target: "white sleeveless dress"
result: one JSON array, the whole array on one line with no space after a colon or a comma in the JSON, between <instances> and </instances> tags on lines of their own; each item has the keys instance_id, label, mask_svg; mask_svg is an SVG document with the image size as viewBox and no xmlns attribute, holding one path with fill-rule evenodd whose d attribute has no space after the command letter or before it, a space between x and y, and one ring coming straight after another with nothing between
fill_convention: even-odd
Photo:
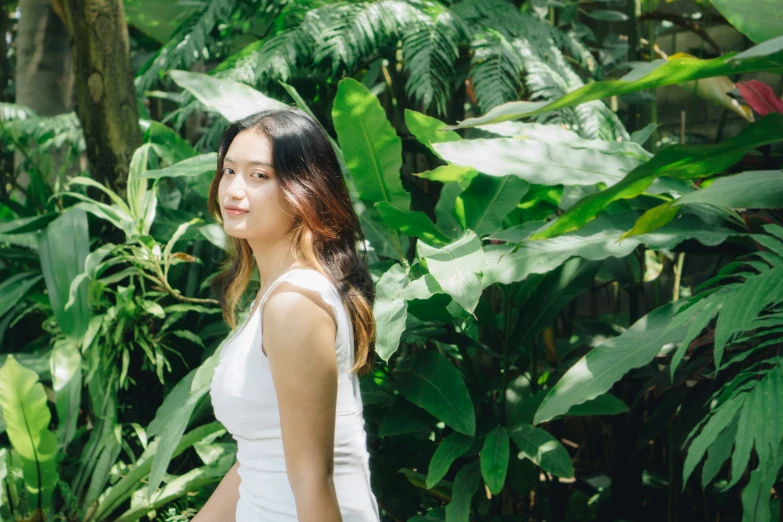
<instances>
[{"instance_id":1,"label":"white sleeveless dress","mask_svg":"<svg viewBox=\"0 0 783 522\"><path fill-rule=\"evenodd\" d=\"M337 290L328 278L314 269L290 269L271 284L261 299L260 304L245 321L239 332L224 345L211 384L210 393L215 415L237 442L238 471L241 481L236 512L236 522L297 522L295 501L286 471L277 398L268 361L262 350L262 313L264 302L274 286L285 281L316 291L334 310L337 321L336 348L338 375L334 452L334 482L343 522L380 522L378 507L370 486L369 457L367 450L362 403L357 375L349 372L354 362L354 340L352 324Z\"/></svg>"}]
</instances>

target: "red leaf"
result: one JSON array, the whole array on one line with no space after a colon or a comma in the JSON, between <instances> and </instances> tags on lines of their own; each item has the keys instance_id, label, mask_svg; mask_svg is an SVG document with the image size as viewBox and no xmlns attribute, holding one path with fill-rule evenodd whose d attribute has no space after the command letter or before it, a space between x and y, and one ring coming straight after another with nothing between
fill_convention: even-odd
<instances>
[{"instance_id":1,"label":"red leaf","mask_svg":"<svg viewBox=\"0 0 783 522\"><path fill-rule=\"evenodd\" d=\"M771 87L757 80L750 80L746 82L738 82L736 85L740 93L750 107L755 111L762 116L772 112L783 113L783 102L775 94Z\"/></svg>"}]
</instances>

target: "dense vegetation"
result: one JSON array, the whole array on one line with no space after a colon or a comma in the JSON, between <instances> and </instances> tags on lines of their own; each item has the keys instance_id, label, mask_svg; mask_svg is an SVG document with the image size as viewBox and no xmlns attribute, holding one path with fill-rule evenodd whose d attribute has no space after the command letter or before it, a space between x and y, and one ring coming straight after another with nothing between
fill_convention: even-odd
<instances>
[{"instance_id":1,"label":"dense vegetation","mask_svg":"<svg viewBox=\"0 0 783 522\"><path fill-rule=\"evenodd\" d=\"M590 3L488 0L351 2L218 0L181 6L139 0L100 2L108 15L90 17L91 2L68 2L60 11L73 57L75 110L54 115L17 103L23 87L3 73L2 135L3 175L0 211L0 511L1 520L189 520L235 460L235 444L213 417L207 390L228 331L208 285L226 248L223 230L206 216L206 190L215 170L217 141L227 122L264 108L296 105L312 113L330 133L369 243L364 246L376 286L377 368L361 380L374 489L386 521L423 521L780 520L783 458L783 170L783 102L769 85L750 78L754 72L783 73L783 26L774 0L744 3L716 0L698 14L732 25L749 38L746 50L713 55L703 48L662 57L654 41L671 17L650 1ZM701 141L686 132L664 140L659 130L655 88L677 84L747 120L740 132ZM19 0L17 15L4 6L3 27L22 49L21 20L30 4ZM91 40L111 25L129 66ZM5 50L3 72L25 65L13 46ZM128 100L137 99L138 118L125 118Z\"/></svg>"}]
</instances>

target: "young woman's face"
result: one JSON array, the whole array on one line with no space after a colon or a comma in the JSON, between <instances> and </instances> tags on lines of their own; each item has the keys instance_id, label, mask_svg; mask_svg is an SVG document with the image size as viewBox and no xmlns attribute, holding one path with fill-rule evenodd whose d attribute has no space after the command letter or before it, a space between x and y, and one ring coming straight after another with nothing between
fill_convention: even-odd
<instances>
[{"instance_id":1,"label":"young woman's face","mask_svg":"<svg viewBox=\"0 0 783 522\"><path fill-rule=\"evenodd\" d=\"M218 193L219 204L225 233L232 237L250 240L264 238L273 241L289 231L294 223L293 212L290 205L285 199L278 183L278 178L272 166L272 148L268 138L254 129L246 129L237 134L226 153Z\"/></svg>"}]
</instances>

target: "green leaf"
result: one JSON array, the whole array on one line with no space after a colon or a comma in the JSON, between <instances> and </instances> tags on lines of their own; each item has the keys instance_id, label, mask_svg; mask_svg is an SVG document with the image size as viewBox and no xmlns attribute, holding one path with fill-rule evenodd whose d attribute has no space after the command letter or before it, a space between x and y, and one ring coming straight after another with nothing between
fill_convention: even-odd
<instances>
[{"instance_id":1,"label":"green leaf","mask_svg":"<svg viewBox=\"0 0 783 522\"><path fill-rule=\"evenodd\" d=\"M82 209L70 209L48 225L46 231L39 236L39 256L50 303L59 326L64 333L79 343L86 332L90 318L90 309L88 300L86 280L82 285L73 306L66 310L70 288L70 282L82 272L89 250L88 226L86 214Z\"/></svg>"},{"instance_id":2,"label":"green leaf","mask_svg":"<svg viewBox=\"0 0 783 522\"><path fill-rule=\"evenodd\" d=\"M566 416L584 416L607 415L614 415L628 412L629 408L621 399L609 393L606 393L584 403L572 406L566 414Z\"/></svg>"},{"instance_id":3,"label":"green leaf","mask_svg":"<svg viewBox=\"0 0 783 522\"><path fill-rule=\"evenodd\" d=\"M761 43L783 35L783 19L781 5L778 0L759 0L750 4L742 2L736 2L729 0L713 0L712 5L737 29L755 43Z\"/></svg>"},{"instance_id":4,"label":"green leaf","mask_svg":"<svg viewBox=\"0 0 783 522\"><path fill-rule=\"evenodd\" d=\"M4 315L16 305L27 293L32 288L41 281L42 275L31 272L21 272L6 278L0 285L0 316Z\"/></svg>"},{"instance_id":5,"label":"green leaf","mask_svg":"<svg viewBox=\"0 0 783 522\"><path fill-rule=\"evenodd\" d=\"M55 341L50 360L50 366L52 378L52 386L55 393L55 402L58 419L57 435L58 441L58 451L65 452L70 442L75 437L81 402L82 382L82 359L78 345L66 338Z\"/></svg>"},{"instance_id":6,"label":"green leaf","mask_svg":"<svg viewBox=\"0 0 783 522\"><path fill-rule=\"evenodd\" d=\"M472 168L455 165L443 165L432 170L413 175L421 178L444 183L457 182L463 183L468 182L479 173Z\"/></svg>"},{"instance_id":7,"label":"green leaf","mask_svg":"<svg viewBox=\"0 0 783 522\"><path fill-rule=\"evenodd\" d=\"M774 209L783 207L783 194L780 188L783 183L783 171L752 171L718 178L706 188L691 192L671 202L671 205L681 205L697 203L703 203L732 208L761 208Z\"/></svg>"},{"instance_id":8,"label":"green leaf","mask_svg":"<svg viewBox=\"0 0 783 522\"><path fill-rule=\"evenodd\" d=\"M448 359L438 353L430 351L422 351L414 357L407 357L400 361L394 371L397 387L401 394L414 404L423 408L440 420L460 432L471 436L475 434L476 421L474 408L467 388L460 373Z\"/></svg>"},{"instance_id":9,"label":"green leaf","mask_svg":"<svg viewBox=\"0 0 783 522\"><path fill-rule=\"evenodd\" d=\"M562 478L570 478L574 476L574 469L569 454L562 444L546 431L527 424L521 424L509 429L509 435L520 451L519 457L527 458L547 472Z\"/></svg>"},{"instance_id":10,"label":"green leaf","mask_svg":"<svg viewBox=\"0 0 783 522\"><path fill-rule=\"evenodd\" d=\"M640 164L641 160L635 157L619 154L607 154L587 148L575 149L556 143L514 138L496 138L463 140L459 142L441 143L433 145L440 155L451 164L466 167L470 167L482 173L493 176L503 176L514 175L530 183L549 186L558 184L577 185L593 185L600 182L612 185L621 181L625 175Z\"/></svg>"},{"instance_id":11,"label":"green leaf","mask_svg":"<svg viewBox=\"0 0 783 522\"><path fill-rule=\"evenodd\" d=\"M520 308L519 316L525 319L517 321L512 331L511 338L515 346L522 350L526 343L555 322L557 316L563 308L590 287L600 267L599 263L585 261L581 259L576 258L568 261L557 269L545 275Z\"/></svg>"},{"instance_id":12,"label":"green leaf","mask_svg":"<svg viewBox=\"0 0 783 522\"><path fill-rule=\"evenodd\" d=\"M452 490L452 500L447 504L445 509L446 515L446 522L469 522L470 514L470 506L472 498L478 489L481 478L478 461L466 465L457 473Z\"/></svg>"},{"instance_id":13,"label":"green leaf","mask_svg":"<svg viewBox=\"0 0 783 522\"><path fill-rule=\"evenodd\" d=\"M684 56L670 59L644 72L637 77L626 77L622 79L593 82L551 101L530 102L526 101L517 101L503 104L494 108L481 117L469 118L456 125L446 126L450 130L519 119L618 95L705 78L763 71L781 72L781 57L783 53L778 43L770 41L739 54L729 53L717 58L705 60Z\"/></svg>"},{"instance_id":14,"label":"green leaf","mask_svg":"<svg viewBox=\"0 0 783 522\"><path fill-rule=\"evenodd\" d=\"M199 176L206 173L214 173L217 167L217 152L211 152L190 158L189 158L162 169L149 170L140 175L141 178L149 178L158 179L166 177L192 177Z\"/></svg>"},{"instance_id":15,"label":"green leaf","mask_svg":"<svg viewBox=\"0 0 783 522\"><path fill-rule=\"evenodd\" d=\"M230 122L238 120L262 110L288 108L286 104L268 97L247 85L224 78L219 79L206 74L181 70L170 70L169 74L176 84L189 92L208 108L220 114Z\"/></svg>"},{"instance_id":16,"label":"green leaf","mask_svg":"<svg viewBox=\"0 0 783 522\"><path fill-rule=\"evenodd\" d=\"M375 204L385 224L409 236L420 238L430 244L441 245L447 245L451 240L448 236L438 229L428 216L424 212L407 210L403 210L396 207L385 201L381 201Z\"/></svg>"},{"instance_id":17,"label":"green leaf","mask_svg":"<svg viewBox=\"0 0 783 522\"><path fill-rule=\"evenodd\" d=\"M400 292L406 285L408 281L408 274L403 266L397 263L384 273L376 284L376 297L373 308L376 325L376 338L375 351L384 361L388 361L390 357L394 354L399 346L401 336L405 329L407 316L407 301L399 297Z\"/></svg>"},{"instance_id":18,"label":"green leaf","mask_svg":"<svg viewBox=\"0 0 783 522\"><path fill-rule=\"evenodd\" d=\"M736 233L729 229L705 223L695 216L686 215L655 231L622 239L623 234L632 226L638 214L631 212L600 215L577 231L553 238L534 240L528 239L516 245L485 245L484 250L484 266L482 288L498 282L508 284L526 279L531 274L541 274L551 271L573 256L595 261L613 257L621 258L627 256L641 243L656 249L671 249L687 239L695 239L707 246L716 246ZM533 230L522 229L521 237L539 228L533 224Z\"/></svg>"},{"instance_id":19,"label":"green leaf","mask_svg":"<svg viewBox=\"0 0 783 522\"><path fill-rule=\"evenodd\" d=\"M687 480L707 450L716 440L722 431L728 428L736 422L738 412L745 402L744 400L740 399L727 402L710 414L709 419L706 423L697 437L693 439L687 451L685 462L683 466L683 490L687 485Z\"/></svg>"},{"instance_id":20,"label":"green leaf","mask_svg":"<svg viewBox=\"0 0 783 522\"><path fill-rule=\"evenodd\" d=\"M160 440L151 441L145 450L132 467L114 484L101 497L92 519L98 522L106 520L117 509L134 494L143 494L149 499L149 491L142 493L138 493L139 485L150 473L153 462L156 456ZM172 453L173 458L177 456L200 441L211 437L226 429L218 422L214 422L193 429L180 438ZM136 518L126 518L129 512L133 512L136 508L132 508L116 520L138 520L140 516ZM146 502L141 507L146 507Z\"/></svg>"},{"instance_id":21,"label":"green leaf","mask_svg":"<svg viewBox=\"0 0 783 522\"><path fill-rule=\"evenodd\" d=\"M748 484L744 489L742 493L743 517L741 522L771 522L773 519L770 512L770 492L775 484L781 466L783 466L783 447L776 458L769 461L762 461L759 465L759 467L750 473L750 480Z\"/></svg>"},{"instance_id":22,"label":"green leaf","mask_svg":"<svg viewBox=\"0 0 783 522\"><path fill-rule=\"evenodd\" d=\"M399 397L392 405L384 416L379 427L378 436L383 437L396 436L413 432L432 427L437 423L436 419L426 411Z\"/></svg>"},{"instance_id":23,"label":"green leaf","mask_svg":"<svg viewBox=\"0 0 783 522\"><path fill-rule=\"evenodd\" d=\"M371 204L385 201L400 209L410 209L410 194L404 190L400 176L400 171L402 164L402 144L394 129L386 118L386 114L377 98L368 91L361 83L349 78L345 78L339 82L332 110L332 115L340 146L360 197Z\"/></svg>"},{"instance_id":24,"label":"green leaf","mask_svg":"<svg viewBox=\"0 0 783 522\"><path fill-rule=\"evenodd\" d=\"M769 305L781 303L781 288L783 288L783 269L778 268L765 271L757 275L749 277L742 283L735 286L730 299L726 299L719 313L714 334L714 356L716 368L720 366L724 349L739 333L755 328L754 322Z\"/></svg>"},{"instance_id":25,"label":"green leaf","mask_svg":"<svg viewBox=\"0 0 783 522\"><path fill-rule=\"evenodd\" d=\"M474 439L458 432L452 432L450 435L443 439L436 449L430 461L426 481L426 487L430 489L440 482L456 459L464 455L471 448Z\"/></svg>"},{"instance_id":26,"label":"green leaf","mask_svg":"<svg viewBox=\"0 0 783 522\"><path fill-rule=\"evenodd\" d=\"M37 232L43 229L53 220L61 214L55 212L45 214L37 215L30 217L17 219L10 221L4 222L0 224L0 235L22 234L32 232Z\"/></svg>"},{"instance_id":27,"label":"green leaf","mask_svg":"<svg viewBox=\"0 0 783 522\"><path fill-rule=\"evenodd\" d=\"M611 203L620 199L628 199L638 196L658 177L663 176L679 179L688 179L708 176L721 171L737 162L749 152L760 146L777 142L783 139L783 114L772 113L749 125L736 135L715 145L675 145L664 148L648 162L641 165L628 174L622 181L599 192L585 197L568 210L548 227L532 236L532 239L550 238L581 227L594 218Z\"/></svg>"},{"instance_id":28,"label":"green leaf","mask_svg":"<svg viewBox=\"0 0 783 522\"><path fill-rule=\"evenodd\" d=\"M444 292L448 294L466 310L472 314L478 303L482 291L480 273L484 265L484 255L479 238L471 231L467 231L456 241L440 249L429 246L419 241L417 247L417 253L420 258L426 259L428 269L440 285Z\"/></svg>"},{"instance_id":29,"label":"green leaf","mask_svg":"<svg viewBox=\"0 0 783 522\"><path fill-rule=\"evenodd\" d=\"M588 149L609 154L620 154L635 157L641 160L646 160L654 156L636 142L630 141L608 141L600 139L584 139L575 132L564 128L562 125L554 124L524 123L507 121L500 123L482 125L478 128L506 137L543 142L553 145L561 145L573 149Z\"/></svg>"},{"instance_id":30,"label":"green leaf","mask_svg":"<svg viewBox=\"0 0 783 522\"><path fill-rule=\"evenodd\" d=\"M720 470L724 462L729 458L737 431L737 423L732 423L720 433L715 441L708 449L708 456L702 469L702 476L701 483L704 490L708 485Z\"/></svg>"},{"instance_id":31,"label":"green leaf","mask_svg":"<svg viewBox=\"0 0 783 522\"><path fill-rule=\"evenodd\" d=\"M57 448L57 436L48 428L51 418L44 389L35 372L20 365L10 353L0 371L0 405L6 425L6 431L11 444L22 460L22 468L24 480L31 499L30 505L42 509L49 509L52 493L58 478L55 459Z\"/></svg>"},{"instance_id":32,"label":"green leaf","mask_svg":"<svg viewBox=\"0 0 783 522\"><path fill-rule=\"evenodd\" d=\"M505 428L501 426L497 426L487 434L483 448L480 453L480 459L481 473L485 483L492 494L496 495L500 493L504 486L509 463L509 438L508 433Z\"/></svg>"},{"instance_id":33,"label":"green leaf","mask_svg":"<svg viewBox=\"0 0 783 522\"><path fill-rule=\"evenodd\" d=\"M468 188L460 194L463 201L467 228L473 231L480 237L500 230L505 217L516 208L521 198L528 192L530 185L514 176L497 177L480 175L472 180Z\"/></svg>"},{"instance_id":34,"label":"green leaf","mask_svg":"<svg viewBox=\"0 0 783 522\"><path fill-rule=\"evenodd\" d=\"M533 424L539 424L569 411L574 405L583 403L605 393L629 371L649 363L661 349L666 344L678 341L685 335L685 327L668 329L669 324L677 310L684 305L683 300L657 308L639 320L621 335L613 338L591 351L574 364L548 393L536 414Z\"/></svg>"},{"instance_id":35,"label":"green leaf","mask_svg":"<svg viewBox=\"0 0 783 522\"><path fill-rule=\"evenodd\" d=\"M432 143L439 143L459 141L462 139L460 135L453 131L441 131L447 124L433 117L409 109L405 109L404 114L405 123L410 133L421 143L429 148L434 154L438 154L436 150L432 147Z\"/></svg>"},{"instance_id":36,"label":"green leaf","mask_svg":"<svg viewBox=\"0 0 783 522\"><path fill-rule=\"evenodd\" d=\"M191 416L196 407L207 393L223 347L231 337L230 334L218 347L213 354L198 367L185 376L164 399L163 404L159 407L153 420L147 428L147 435L151 438L157 436L157 443L150 472L148 491L150 495L158 488L169 464L181 442L185 431L190 421Z\"/></svg>"}]
</instances>

